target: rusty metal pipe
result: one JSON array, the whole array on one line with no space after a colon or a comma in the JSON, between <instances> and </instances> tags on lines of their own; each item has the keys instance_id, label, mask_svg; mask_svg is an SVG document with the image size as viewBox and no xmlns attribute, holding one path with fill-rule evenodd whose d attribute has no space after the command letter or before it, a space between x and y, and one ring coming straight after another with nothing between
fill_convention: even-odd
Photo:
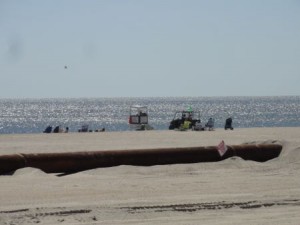
<instances>
[{"instance_id":1,"label":"rusty metal pipe","mask_svg":"<svg viewBox=\"0 0 300 225\"><path fill-rule=\"evenodd\" d=\"M153 149L126 150L104 151L71 152L61 153L49 153L27 154L23 154L4 156L0 156L0 173L3 174L24 167L33 167L38 168L47 173L71 173L91 169L102 167L109 167L123 165L145 166L171 164L207 162L213 162L222 160L234 156L238 156L246 160L252 160L262 162L278 157L283 146L276 144L269 144L267 145L243 145L227 146L228 148L227 152L221 157L218 152L216 146L200 147L167 148Z\"/></svg>"},{"instance_id":2,"label":"rusty metal pipe","mask_svg":"<svg viewBox=\"0 0 300 225\"><path fill-rule=\"evenodd\" d=\"M20 154L16 154L12 155L4 155L0 156L0 174L4 174L15 171L16 170L21 168L26 167L26 161L24 157Z\"/></svg>"}]
</instances>

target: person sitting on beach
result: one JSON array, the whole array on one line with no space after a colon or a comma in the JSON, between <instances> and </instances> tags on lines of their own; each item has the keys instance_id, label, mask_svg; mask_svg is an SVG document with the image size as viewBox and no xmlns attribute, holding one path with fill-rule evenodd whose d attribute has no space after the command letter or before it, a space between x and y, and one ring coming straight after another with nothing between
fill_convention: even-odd
<instances>
[{"instance_id":1,"label":"person sitting on beach","mask_svg":"<svg viewBox=\"0 0 300 225\"><path fill-rule=\"evenodd\" d=\"M232 118L230 117L231 118L227 118L225 122L225 125L224 129L227 130L228 129L233 130L234 128L232 126Z\"/></svg>"},{"instance_id":2,"label":"person sitting on beach","mask_svg":"<svg viewBox=\"0 0 300 225\"><path fill-rule=\"evenodd\" d=\"M50 126L46 127L46 129L42 132L45 133L51 133L52 131L52 126L48 125Z\"/></svg>"},{"instance_id":3,"label":"person sitting on beach","mask_svg":"<svg viewBox=\"0 0 300 225\"><path fill-rule=\"evenodd\" d=\"M208 122L205 124L205 127L209 128L207 129L209 130L213 130L214 128L214 119L213 118L209 118Z\"/></svg>"},{"instance_id":4,"label":"person sitting on beach","mask_svg":"<svg viewBox=\"0 0 300 225\"><path fill-rule=\"evenodd\" d=\"M181 124L185 124L184 123L186 119L186 115L184 114L182 114L181 123Z\"/></svg>"},{"instance_id":5,"label":"person sitting on beach","mask_svg":"<svg viewBox=\"0 0 300 225\"><path fill-rule=\"evenodd\" d=\"M64 128L66 129L61 128L59 129L59 133L68 133L69 131L69 127Z\"/></svg>"},{"instance_id":6,"label":"person sitting on beach","mask_svg":"<svg viewBox=\"0 0 300 225\"><path fill-rule=\"evenodd\" d=\"M194 129L196 131L203 131L204 129L204 128L201 123L201 121L197 121L195 124Z\"/></svg>"},{"instance_id":7,"label":"person sitting on beach","mask_svg":"<svg viewBox=\"0 0 300 225\"><path fill-rule=\"evenodd\" d=\"M83 124L85 125L82 125L81 129L78 130L78 132L88 132L89 130L88 131L89 125L87 124Z\"/></svg>"},{"instance_id":8,"label":"person sitting on beach","mask_svg":"<svg viewBox=\"0 0 300 225\"><path fill-rule=\"evenodd\" d=\"M105 128L103 126L103 128L99 130L97 129L96 128L95 132L105 132Z\"/></svg>"},{"instance_id":9,"label":"person sitting on beach","mask_svg":"<svg viewBox=\"0 0 300 225\"><path fill-rule=\"evenodd\" d=\"M193 118L192 119L192 114L190 113L189 112L187 120L192 122Z\"/></svg>"},{"instance_id":10,"label":"person sitting on beach","mask_svg":"<svg viewBox=\"0 0 300 225\"><path fill-rule=\"evenodd\" d=\"M58 126L56 126L53 131L53 133L59 133L60 127Z\"/></svg>"}]
</instances>

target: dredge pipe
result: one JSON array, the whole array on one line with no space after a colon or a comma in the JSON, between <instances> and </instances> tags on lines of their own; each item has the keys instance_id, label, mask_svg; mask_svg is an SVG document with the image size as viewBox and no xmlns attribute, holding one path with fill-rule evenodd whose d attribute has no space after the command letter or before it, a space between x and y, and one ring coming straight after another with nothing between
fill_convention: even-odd
<instances>
[{"instance_id":1,"label":"dredge pipe","mask_svg":"<svg viewBox=\"0 0 300 225\"><path fill-rule=\"evenodd\" d=\"M282 149L282 146L277 144L268 144L266 145L243 145L227 146L228 148L227 152L221 157L216 146L200 147L167 148L153 149L125 150L96 151L78 152L54 153L22 154L23 155L0 156L0 173L3 174L24 167L33 167L38 168L47 173L70 173L102 167L109 167L123 165L145 166L171 164L193 163L204 162L215 162L234 156L238 156L246 160L252 160L262 162L278 157Z\"/></svg>"},{"instance_id":2,"label":"dredge pipe","mask_svg":"<svg viewBox=\"0 0 300 225\"><path fill-rule=\"evenodd\" d=\"M26 160L23 156L22 154L15 154L13 155L4 155L0 156L0 174L6 174L14 171L18 169L26 167Z\"/></svg>"}]
</instances>

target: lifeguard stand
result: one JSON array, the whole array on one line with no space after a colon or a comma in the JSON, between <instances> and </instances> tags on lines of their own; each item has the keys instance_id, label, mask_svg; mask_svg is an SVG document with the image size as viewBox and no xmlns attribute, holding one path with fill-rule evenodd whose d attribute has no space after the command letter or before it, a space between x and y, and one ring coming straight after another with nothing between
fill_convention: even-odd
<instances>
[{"instance_id":1,"label":"lifeguard stand","mask_svg":"<svg viewBox=\"0 0 300 225\"><path fill-rule=\"evenodd\" d=\"M134 105L130 107L129 124L131 128L138 130L143 129L147 124L148 126L148 110L147 106L144 106Z\"/></svg>"}]
</instances>

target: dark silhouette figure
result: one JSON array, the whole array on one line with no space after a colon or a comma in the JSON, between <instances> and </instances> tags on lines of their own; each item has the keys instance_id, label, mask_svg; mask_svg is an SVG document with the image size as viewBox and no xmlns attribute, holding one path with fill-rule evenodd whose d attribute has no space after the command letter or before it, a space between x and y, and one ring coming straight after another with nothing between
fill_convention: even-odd
<instances>
[{"instance_id":1,"label":"dark silhouette figure","mask_svg":"<svg viewBox=\"0 0 300 225\"><path fill-rule=\"evenodd\" d=\"M234 128L232 126L232 118L227 118L225 122L225 126L224 129L227 130L228 129L233 130Z\"/></svg>"},{"instance_id":2,"label":"dark silhouette figure","mask_svg":"<svg viewBox=\"0 0 300 225\"><path fill-rule=\"evenodd\" d=\"M59 133L59 126L56 126L53 131L53 133Z\"/></svg>"},{"instance_id":3,"label":"dark silhouette figure","mask_svg":"<svg viewBox=\"0 0 300 225\"><path fill-rule=\"evenodd\" d=\"M42 132L45 133L51 133L52 131L52 126L48 125L50 126L46 127L46 129Z\"/></svg>"}]
</instances>

